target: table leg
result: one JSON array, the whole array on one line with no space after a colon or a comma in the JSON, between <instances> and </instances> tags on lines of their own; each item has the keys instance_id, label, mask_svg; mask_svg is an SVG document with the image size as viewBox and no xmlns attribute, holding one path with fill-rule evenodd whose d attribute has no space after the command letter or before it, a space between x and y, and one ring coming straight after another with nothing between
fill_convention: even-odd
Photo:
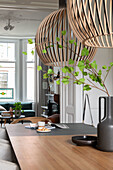
<instances>
[{"instance_id":1,"label":"table leg","mask_svg":"<svg viewBox=\"0 0 113 170\"><path fill-rule=\"evenodd\" d=\"M1 120L1 128L2 126L2 118Z\"/></svg>"},{"instance_id":2,"label":"table leg","mask_svg":"<svg viewBox=\"0 0 113 170\"><path fill-rule=\"evenodd\" d=\"M7 119L5 119L4 122L4 127L7 121Z\"/></svg>"}]
</instances>

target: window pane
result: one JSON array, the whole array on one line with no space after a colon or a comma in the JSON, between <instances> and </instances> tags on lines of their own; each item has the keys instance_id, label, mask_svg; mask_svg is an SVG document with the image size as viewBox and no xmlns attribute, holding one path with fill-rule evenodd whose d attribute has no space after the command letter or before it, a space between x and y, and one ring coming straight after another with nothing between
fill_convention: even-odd
<instances>
[{"instance_id":1,"label":"window pane","mask_svg":"<svg viewBox=\"0 0 113 170\"><path fill-rule=\"evenodd\" d=\"M27 61L34 61L34 56L36 55L32 54L32 51L35 52L35 43L31 44L27 44Z\"/></svg>"},{"instance_id":2,"label":"window pane","mask_svg":"<svg viewBox=\"0 0 113 170\"><path fill-rule=\"evenodd\" d=\"M34 63L27 63L27 99L30 100L34 100Z\"/></svg>"},{"instance_id":3,"label":"window pane","mask_svg":"<svg viewBox=\"0 0 113 170\"><path fill-rule=\"evenodd\" d=\"M0 61L14 61L15 59L15 44L13 43L0 43Z\"/></svg>"},{"instance_id":4,"label":"window pane","mask_svg":"<svg viewBox=\"0 0 113 170\"><path fill-rule=\"evenodd\" d=\"M14 88L15 86L15 63L0 63L0 88Z\"/></svg>"}]
</instances>

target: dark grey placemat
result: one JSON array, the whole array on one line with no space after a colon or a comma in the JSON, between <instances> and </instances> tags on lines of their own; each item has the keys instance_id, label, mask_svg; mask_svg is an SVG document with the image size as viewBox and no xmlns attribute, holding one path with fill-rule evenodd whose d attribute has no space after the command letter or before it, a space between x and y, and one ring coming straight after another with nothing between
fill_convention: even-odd
<instances>
[{"instance_id":1,"label":"dark grey placemat","mask_svg":"<svg viewBox=\"0 0 113 170\"><path fill-rule=\"evenodd\" d=\"M57 135L69 135L84 134L96 134L97 133L97 129L89 125L86 125L81 123L77 123L73 124L74 123L70 123L66 125L70 126L69 127L69 129L63 129L57 128L53 130L50 131L52 132L46 133L38 133L38 136L51 136L54 135L52 136Z\"/></svg>"},{"instance_id":2,"label":"dark grey placemat","mask_svg":"<svg viewBox=\"0 0 113 170\"><path fill-rule=\"evenodd\" d=\"M46 133L40 133L35 131L37 130L29 129L25 128L26 125L25 124L21 125L13 125L15 126L14 131L12 130L10 135L13 136L48 136L63 135L70 135L85 134L95 134L97 133L97 129L89 125L86 125L82 123L70 123L66 125L70 126L69 127L69 129L63 129L57 128L50 131L52 132ZM15 132L16 130L16 134Z\"/></svg>"}]
</instances>

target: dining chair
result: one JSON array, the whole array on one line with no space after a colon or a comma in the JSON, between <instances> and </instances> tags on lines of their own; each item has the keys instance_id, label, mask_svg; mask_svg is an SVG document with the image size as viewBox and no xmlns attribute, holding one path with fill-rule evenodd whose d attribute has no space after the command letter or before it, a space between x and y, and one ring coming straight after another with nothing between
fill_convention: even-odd
<instances>
[{"instance_id":1,"label":"dining chair","mask_svg":"<svg viewBox=\"0 0 113 170\"><path fill-rule=\"evenodd\" d=\"M36 123L40 121L43 121L47 123L47 122L51 122L52 121L46 118L40 117L24 117L26 118L22 118L14 120L11 124L15 124L22 121L22 122L25 121L31 121L32 123Z\"/></svg>"},{"instance_id":2,"label":"dining chair","mask_svg":"<svg viewBox=\"0 0 113 170\"><path fill-rule=\"evenodd\" d=\"M10 161L0 160L0 170L20 170L17 164L16 163L8 162Z\"/></svg>"}]
</instances>

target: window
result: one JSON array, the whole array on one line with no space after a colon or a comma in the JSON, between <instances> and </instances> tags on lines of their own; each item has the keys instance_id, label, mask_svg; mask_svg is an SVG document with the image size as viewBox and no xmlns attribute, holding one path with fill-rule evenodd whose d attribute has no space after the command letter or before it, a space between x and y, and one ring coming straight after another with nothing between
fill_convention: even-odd
<instances>
[{"instance_id":1,"label":"window","mask_svg":"<svg viewBox=\"0 0 113 170\"><path fill-rule=\"evenodd\" d=\"M34 99L34 68L35 62L34 55L36 54L32 54L31 51L34 50L35 46L35 42L34 44L29 44L28 45L27 40L8 40L4 39L6 40L0 40L0 88L13 88L14 90L14 99L12 100L28 101L26 100L33 101ZM27 51L27 56L23 55L22 54L23 51ZM6 100L4 99L0 99L1 100Z\"/></svg>"},{"instance_id":2,"label":"window","mask_svg":"<svg viewBox=\"0 0 113 170\"><path fill-rule=\"evenodd\" d=\"M14 61L15 59L15 43L0 43L0 61Z\"/></svg>"},{"instance_id":3,"label":"window","mask_svg":"<svg viewBox=\"0 0 113 170\"><path fill-rule=\"evenodd\" d=\"M4 70L3 73L0 69L0 88L7 88L8 86L8 73L4 73Z\"/></svg>"},{"instance_id":4,"label":"window","mask_svg":"<svg viewBox=\"0 0 113 170\"><path fill-rule=\"evenodd\" d=\"M15 43L0 42L0 88L13 88L15 92L15 61L16 63L15 56Z\"/></svg>"}]
</instances>

